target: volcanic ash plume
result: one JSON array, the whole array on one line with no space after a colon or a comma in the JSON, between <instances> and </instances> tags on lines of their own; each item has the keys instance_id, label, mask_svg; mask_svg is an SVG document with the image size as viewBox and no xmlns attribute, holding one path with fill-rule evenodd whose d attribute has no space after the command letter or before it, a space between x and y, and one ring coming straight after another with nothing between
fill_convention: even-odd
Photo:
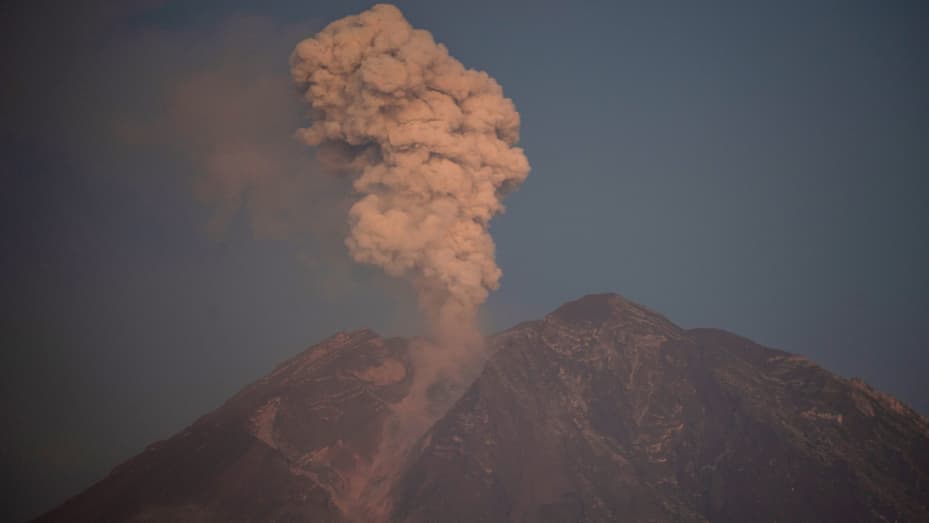
<instances>
[{"instance_id":1,"label":"volcanic ash plume","mask_svg":"<svg viewBox=\"0 0 929 523\"><path fill-rule=\"evenodd\" d=\"M487 229L491 217L503 211L502 198L525 179L530 168L522 149L517 147L520 119L511 100L504 97L501 86L486 73L467 69L426 31L412 28L395 6L380 4L362 13L335 21L316 35L297 44L291 58L291 72L311 108L311 125L298 133L307 144L318 147L319 160L336 172L351 174L360 199L349 210L350 233L346 243L355 261L378 265L391 275L408 278L418 291L421 306L439 338L456 337L473 328L476 309L499 284L501 273L495 262L493 241Z\"/></svg>"}]
</instances>

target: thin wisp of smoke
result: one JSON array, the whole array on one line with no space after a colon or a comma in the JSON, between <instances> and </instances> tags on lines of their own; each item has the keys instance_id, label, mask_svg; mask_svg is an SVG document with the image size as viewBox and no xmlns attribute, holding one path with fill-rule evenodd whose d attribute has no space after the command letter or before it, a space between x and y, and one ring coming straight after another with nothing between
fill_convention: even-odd
<instances>
[{"instance_id":1,"label":"thin wisp of smoke","mask_svg":"<svg viewBox=\"0 0 929 523\"><path fill-rule=\"evenodd\" d=\"M473 334L476 309L499 284L501 273L495 261L495 246L487 228L492 217L503 211L502 197L520 185L530 171L528 161L518 143L520 118L511 100L504 97L501 86L486 73L466 68L426 31L412 27L396 7L382 3L365 12L336 21L296 46L291 58L291 73L310 107L311 125L297 133L307 144L317 147L320 160L333 171L350 174L359 197L348 212L350 231L346 243L354 260L382 267L388 274L408 279L418 292L421 307L439 339L453 339Z\"/></svg>"}]
</instances>

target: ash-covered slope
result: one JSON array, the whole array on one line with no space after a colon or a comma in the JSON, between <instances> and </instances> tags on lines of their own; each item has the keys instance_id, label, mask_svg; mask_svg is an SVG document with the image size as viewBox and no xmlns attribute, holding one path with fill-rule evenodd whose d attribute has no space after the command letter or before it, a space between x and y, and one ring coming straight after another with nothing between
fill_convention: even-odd
<instances>
[{"instance_id":1,"label":"ash-covered slope","mask_svg":"<svg viewBox=\"0 0 929 523\"><path fill-rule=\"evenodd\" d=\"M729 333L710 329L682 330L659 315L615 295L594 295L566 304L541 321L523 324L497 336L498 350L474 385L424 438L402 481L395 486L395 520L400 521L901 521L929 521L929 427L926 420L901 403L858 382L839 378L801 357L763 347Z\"/></svg>"},{"instance_id":2,"label":"ash-covered slope","mask_svg":"<svg viewBox=\"0 0 929 523\"><path fill-rule=\"evenodd\" d=\"M896 400L857 381L838 378L803 358L760 346L732 334L712 329L682 330L661 316L616 295L594 295L566 304L542 320L521 324L490 339L493 355L472 385L412 448L397 476L380 508L394 522L546 521L929 521L929 422ZM40 519L51 521L371 521L363 495L371 489L369 467L386 435L391 413L411 391L415 343L401 339L384 340L368 330L334 336L287 362L175 437L156 444L113 471L109 477Z\"/></svg>"},{"instance_id":3,"label":"ash-covered slope","mask_svg":"<svg viewBox=\"0 0 929 523\"><path fill-rule=\"evenodd\" d=\"M148 522L343 521L340 495L351 490L352 473L375 454L390 406L406 396L411 380L411 362L407 340L381 338L369 330L335 335L295 357L173 437L149 446L145 451L113 470L108 477L39 519L44 522L99 522L144 521Z\"/></svg>"}]
</instances>

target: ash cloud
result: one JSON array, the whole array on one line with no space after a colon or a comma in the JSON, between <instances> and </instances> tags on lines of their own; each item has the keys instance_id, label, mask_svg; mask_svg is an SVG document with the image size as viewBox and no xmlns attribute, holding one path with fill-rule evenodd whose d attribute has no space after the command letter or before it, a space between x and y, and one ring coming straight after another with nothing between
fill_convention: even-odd
<instances>
[{"instance_id":1,"label":"ash cloud","mask_svg":"<svg viewBox=\"0 0 929 523\"><path fill-rule=\"evenodd\" d=\"M474 379L484 359L484 345L476 324L477 308L499 284L501 272L495 261L495 246L488 229L491 218L504 211L503 198L525 180L530 168L523 150L518 147L520 116L497 82L486 73L466 68L425 30L414 29L395 6L380 4L362 13L337 20L296 46L291 56L291 74L309 106L310 125L296 132L300 139L316 149L318 162L339 178L351 180L355 199L347 211L348 233L345 243L354 261L380 267L389 275L408 280L416 291L432 340L420 339L411 345L414 373L409 393L394 406L378 451L355 470L347 471L346 490L333 493L342 511L356 521L384 520L390 509L387 494L402 468L405 454Z\"/></svg>"},{"instance_id":2,"label":"ash cloud","mask_svg":"<svg viewBox=\"0 0 929 523\"><path fill-rule=\"evenodd\" d=\"M240 226L246 226L255 239L280 242L277 247L293 252L303 270L303 282L310 292L339 302L391 295L395 301L401 286L374 270L352 264L343 242L349 228L344 217L351 205L351 181L326 163L325 155L315 155L293 137L293 130L302 123L303 104L287 71L287 57L295 42L323 25L314 19L282 24L262 15L233 14L217 22L209 31L199 32L152 29L133 36L125 50L115 51L114 68L120 74L112 82L126 84L149 98L127 111L108 116L109 130L121 146L132 145L139 153L152 152L175 161L179 169L159 171L203 203L205 228L211 238L222 242ZM403 302L384 322L397 326L418 325L408 307L411 297L402 294Z\"/></svg>"},{"instance_id":3,"label":"ash cloud","mask_svg":"<svg viewBox=\"0 0 929 523\"><path fill-rule=\"evenodd\" d=\"M511 100L504 96L501 86L486 73L466 68L426 31L413 28L395 6L380 4L363 13L338 20L296 46L291 58L291 73L310 107L311 124L297 133L304 142L318 148L320 162L351 177L358 197L348 212L349 232L346 243L353 260L382 267L388 274L409 280L418 293L421 308L439 339L457 339L475 332L475 310L499 284L501 272L495 261L495 246L488 229L491 218L504 210L503 197L522 183L529 171L528 161L518 143L520 118Z\"/></svg>"}]
</instances>

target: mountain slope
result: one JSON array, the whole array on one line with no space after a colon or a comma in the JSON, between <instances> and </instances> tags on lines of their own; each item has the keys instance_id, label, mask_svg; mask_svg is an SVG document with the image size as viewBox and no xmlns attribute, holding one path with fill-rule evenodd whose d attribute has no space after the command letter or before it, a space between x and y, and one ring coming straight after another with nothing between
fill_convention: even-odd
<instances>
[{"instance_id":1,"label":"mountain slope","mask_svg":"<svg viewBox=\"0 0 929 523\"><path fill-rule=\"evenodd\" d=\"M613 294L588 296L566 304L542 320L524 323L489 339L492 356L455 405L440 404L430 429L399 459L383 505L385 519L396 521L741 521L763 519L775 521L929 521L929 422L905 406L859 381L839 378L801 357L763 347L724 331L706 329L683 330L658 314ZM366 330L334 336L290 360L175 437L153 445L113 471L109 477L42 517L39 521L359 521L358 503L372 484L371 466L390 430L391 415L409 394L414 377L416 340L386 339Z\"/></svg>"},{"instance_id":2,"label":"mountain slope","mask_svg":"<svg viewBox=\"0 0 929 523\"><path fill-rule=\"evenodd\" d=\"M352 470L375 454L390 405L402 399L410 384L410 362L407 341L399 339L384 340L369 330L335 335L278 367L274 372L247 387L216 410L172 438L149 446L145 451L115 469L108 477L36 521L343 521L337 493L347 490Z\"/></svg>"},{"instance_id":3,"label":"mountain slope","mask_svg":"<svg viewBox=\"0 0 929 523\"><path fill-rule=\"evenodd\" d=\"M566 304L542 321L525 324L499 336L500 348L477 381L448 414L427 434L397 490L395 519L403 521L748 521L761 517L773 521L929 521L929 431L926 420L904 406L858 382L840 379L800 357L763 347L726 332L709 329L682 330L660 316L615 295L595 295Z\"/></svg>"}]
</instances>

